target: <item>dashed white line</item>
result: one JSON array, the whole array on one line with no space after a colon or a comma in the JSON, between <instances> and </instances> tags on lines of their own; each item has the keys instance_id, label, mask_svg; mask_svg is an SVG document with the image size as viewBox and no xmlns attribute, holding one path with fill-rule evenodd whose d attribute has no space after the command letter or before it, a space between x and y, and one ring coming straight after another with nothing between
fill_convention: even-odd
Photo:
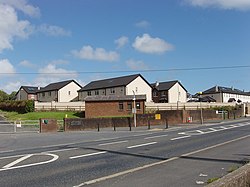
<instances>
[{"instance_id":1,"label":"dashed white line","mask_svg":"<svg viewBox=\"0 0 250 187\"><path fill-rule=\"evenodd\" d=\"M187 138L192 136L186 135L188 136L183 136L175 138L169 139L172 141L186 138Z\"/></svg>"},{"instance_id":2,"label":"dashed white line","mask_svg":"<svg viewBox=\"0 0 250 187\"><path fill-rule=\"evenodd\" d=\"M98 146L112 145L115 144L125 143L129 141L126 140L124 141L120 141L107 143L99 144Z\"/></svg>"},{"instance_id":3,"label":"dashed white line","mask_svg":"<svg viewBox=\"0 0 250 187\"><path fill-rule=\"evenodd\" d=\"M166 135L161 135L148 137L144 138L146 141L146 139L150 139L164 137L169 136L165 134Z\"/></svg>"},{"instance_id":4,"label":"dashed white line","mask_svg":"<svg viewBox=\"0 0 250 187\"><path fill-rule=\"evenodd\" d=\"M149 142L151 143L140 144L132 146L127 147L128 149L140 147L145 146L156 144L158 142Z\"/></svg>"},{"instance_id":5,"label":"dashed white line","mask_svg":"<svg viewBox=\"0 0 250 187\"><path fill-rule=\"evenodd\" d=\"M79 158L92 156L102 154L107 153L107 151L102 151L102 152L88 153L90 154L81 155L70 157L70 159L74 159Z\"/></svg>"}]
</instances>

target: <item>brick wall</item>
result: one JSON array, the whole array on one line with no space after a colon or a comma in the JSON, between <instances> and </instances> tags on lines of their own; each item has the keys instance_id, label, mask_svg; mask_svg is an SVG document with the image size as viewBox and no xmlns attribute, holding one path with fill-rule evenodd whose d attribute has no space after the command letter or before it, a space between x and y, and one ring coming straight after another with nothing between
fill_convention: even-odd
<instances>
[{"instance_id":1,"label":"brick wall","mask_svg":"<svg viewBox=\"0 0 250 187\"><path fill-rule=\"evenodd\" d=\"M57 120L53 119L40 119L40 133L53 132L57 132L58 128L57 124Z\"/></svg>"},{"instance_id":2,"label":"brick wall","mask_svg":"<svg viewBox=\"0 0 250 187\"><path fill-rule=\"evenodd\" d=\"M126 116L132 114L132 110L128 108L128 103L131 103L133 109L133 102L131 101L123 101L123 110L119 110L119 101L105 101L91 102L89 101L85 103L85 117L88 118L100 117L109 116ZM142 114L144 113L145 105L143 101L138 101L136 102L140 102L140 110L137 109L137 114Z\"/></svg>"}]
</instances>

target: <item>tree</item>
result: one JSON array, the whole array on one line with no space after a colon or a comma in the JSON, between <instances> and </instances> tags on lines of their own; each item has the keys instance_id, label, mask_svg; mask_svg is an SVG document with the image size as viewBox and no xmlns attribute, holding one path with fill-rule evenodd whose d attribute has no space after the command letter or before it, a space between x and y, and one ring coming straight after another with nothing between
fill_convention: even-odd
<instances>
[{"instance_id":1,"label":"tree","mask_svg":"<svg viewBox=\"0 0 250 187\"><path fill-rule=\"evenodd\" d=\"M11 100L15 100L16 98L16 93L18 92L14 91L10 94L9 95L8 99Z\"/></svg>"},{"instance_id":2,"label":"tree","mask_svg":"<svg viewBox=\"0 0 250 187\"><path fill-rule=\"evenodd\" d=\"M5 101L9 99L9 97L7 93L1 90L0 91L0 102Z\"/></svg>"}]
</instances>

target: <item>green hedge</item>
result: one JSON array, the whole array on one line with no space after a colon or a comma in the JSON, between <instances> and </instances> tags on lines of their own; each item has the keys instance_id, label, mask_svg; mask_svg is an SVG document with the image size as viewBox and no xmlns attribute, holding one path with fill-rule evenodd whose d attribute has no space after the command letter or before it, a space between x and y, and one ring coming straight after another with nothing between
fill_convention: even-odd
<instances>
[{"instance_id":1,"label":"green hedge","mask_svg":"<svg viewBox=\"0 0 250 187\"><path fill-rule=\"evenodd\" d=\"M20 113L24 113L33 112L34 110L34 101L30 100L26 100L28 101L8 101L0 102L0 110L7 111L12 111Z\"/></svg>"}]
</instances>

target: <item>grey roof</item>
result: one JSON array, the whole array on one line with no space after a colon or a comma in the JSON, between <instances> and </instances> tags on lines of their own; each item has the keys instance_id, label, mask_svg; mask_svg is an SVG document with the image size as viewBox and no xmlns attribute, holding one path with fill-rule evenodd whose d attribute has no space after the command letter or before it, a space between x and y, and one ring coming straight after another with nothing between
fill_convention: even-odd
<instances>
[{"instance_id":1,"label":"grey roof","mask_svg":"<svg viewBox=\"0 0 250 187\"><path fill-rule=\"evenodd\" d=\"M156 86L156 83L151 84L152 87L157 89L159 91L166 91L168 90L177 83L179 83L182 88L186 91L187 91L184 87L178 80L174 80L174 81L161 82L157 83L160 85Z\"/></svg>"},{"instance_id":2,"label":"grey roof","mask_svg":"<svg viewBox=\"0 0 250 187\"><path fill-rule=\"evenodd\" d=\"M88 101L86 102L91 101L132 101L134 99L134 95L122 95L120 96L114 95L110 96L87 96L85 99L85 101ZM138 100L146 100L146 95L135 95L137 101Z\"/></svg>"},{"instance_id":3,"label":"grey roof","mask_svg":"<svg viewBox=\"0 0 250 187\"><path fill-rule=\"evenodd\" d=\"M139 76L146 82L147 82L150 87L150 84L139 74L133 74L135 75L131 75L119 77L107 79L95 81L90 82L90 83L85 86L80 90L78 91L85 91L98 89L109 88L122 86L126 86L127 85Z\"/></svg>"},{"instance_id":4,"label":"grey roof","mask_svg":"<svg viewBox=\"0 0 250 187\"><path fill-rule=\"evenodd\" d=\"M68 80L66 81L59 82L53 83L52 83L43 88L41 88L41 89L37 91L37 93L50 91L59 90L65 86L72 82L76 83L80 88L82 88L81 85L80 85L74 80Z\"/></svg>"},{"instance_id":5,"label":"grey roof","mask_svg":"<svg viewBox=\"0 0 250 187\"><path fill-rule=\"evenodd\" d=\"M26 93L31 94L36 94L36 93L38 89L38 87L28 86L21 86L20 89L23 88L24 89Z\"/></svg>"},{"instance_id":6,"label":"grey roof","mask_svg":"<svg viewBox=\"0 0 250 187\"><path fill-rule=\"evenodd\" d=\"M237 89L230 87L232 88L219 86L215 86L201 93L203 94L207 94L222 93L226 93L235 94L242 95L246 95L250 96L250 92L245 92L241 90Z\"/></svg>"}]
</instances>

